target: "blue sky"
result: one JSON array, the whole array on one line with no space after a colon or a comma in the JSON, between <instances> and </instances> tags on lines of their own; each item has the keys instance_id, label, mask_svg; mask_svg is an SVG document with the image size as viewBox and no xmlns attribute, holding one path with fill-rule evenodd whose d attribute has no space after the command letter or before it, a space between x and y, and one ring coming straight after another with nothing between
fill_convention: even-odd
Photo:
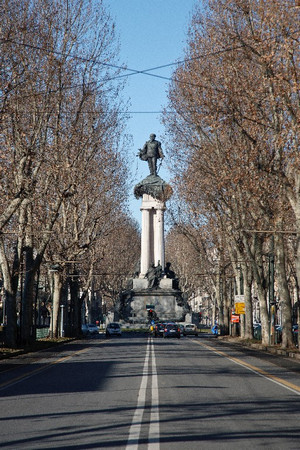
<instances>
[{"instance_id":1,"label":"blue sky","mask_svg":"<svg viewBox=\"0 0 300 450\"><path fill-rule=\"evenodd\" d=\"M200 0L103 0L115 23L121 46L120 62L125 63L128 68L135 70L145 70L172 63L183 58L187 39L187 29L192 17L194 6ZM164 150L163 135L164 129L160 122L160 113L153 114L148 112L159 112L167 103L167 97L168 81L148 75L136 74L128 77L127 85L123 94L125 98L130 98L131 106L129 110L134 113L128 122L128 133L132 135L133 140L132 157L137 153L138 149L142 147L148 138L150 133L155 133ZM132 187L149 174L147 163L135 158L132 169L135 180L131 188L130 209L134 218L141 224L141 214L140 210L141 200L135 200ZM176 66L172 66L167 68L159 69L149 72L152 74L166 77L170 77ZM163 162L159 174L165 181L169 181L169 176L166 167L166 162Z\"/></svg>"}]
</instances>

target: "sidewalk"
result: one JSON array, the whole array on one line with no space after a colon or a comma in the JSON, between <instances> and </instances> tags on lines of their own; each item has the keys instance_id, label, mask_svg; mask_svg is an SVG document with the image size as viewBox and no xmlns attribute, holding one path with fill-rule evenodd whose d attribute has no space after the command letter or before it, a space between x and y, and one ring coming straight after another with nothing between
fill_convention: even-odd
<instances>
[{"instance_id":1,"label":"sidewalk","mask_svg":"<svg viewBox=\"0 0 300 450\"><path fill-rule=\"evenodd\" d=\"M259 342L253 342L239 337L225 336L218 336L218 340L234 344L243 347L247 347L253 349L270 353L274 355L285 356L283 357L293 358L295 361L300 362L300 351L297 349L285 349L278 345L270 345L266 346Z\"/></svg>"},{"instance_id":2,"label":"sidewalk","mask_svg":"<svg viewBox=\"0 0 300 450\"><path fill-rule=\"evenodd\" d=\"M30 353L35 353L62 345L76 340L76 338L49 338L45 339L41 339L34 342L33 344L26 347L12 349L12 348L3 347L5 346L0 347L0 360L3 360L22 355Z\"/></svg>"}]
</instances>

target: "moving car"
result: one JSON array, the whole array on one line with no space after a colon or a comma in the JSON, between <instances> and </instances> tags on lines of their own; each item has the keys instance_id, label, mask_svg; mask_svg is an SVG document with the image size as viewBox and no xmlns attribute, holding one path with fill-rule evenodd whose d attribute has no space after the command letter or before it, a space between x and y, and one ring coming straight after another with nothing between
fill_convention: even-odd
<instances>
[{"instance_id":1,"label":"moving car","mask_svg":"<svg viewBox=\"0 0 300 450\"><path fill-rule=\"evenodd\" d=\"M180 324L178 325L180 330L181 335L183 335L184 329L184 325Z\"/></svg>"},{"instance_id":2,"label":"moving car","mask_svg":"<svg viewBox=\"0 0 300 450\"><path fill-rule=\"evenodd\" d=\"M99 333L99 329L96 324L82 324L81 329L84 336L90 335L97 334Z\"/></svg>"},{"instance_id":3,"label":"moving car","mask_svg":"<svg viewBox=\"0 0 300 450\"><path fill-rule=\"evenodd\" d=\"M190 335L198 336L198 331L196 325L191 323L192 324L188 324L184 325L183 335L185 336Z\"/></svg>"},{"instance_id":4,"label":"moving car","mask_svg":"<svg viewBox=\"0 0 300 450\"><path fill-rule=\"evenodd\" d=\"M110 323L109 323L106 328L106 337L115 336L121 336L121 329L119 324L114 322Z\"/></svg>"},{"instance_id":5,"label":"moving car","mask_svg":"<svg viewBox=\"0 0 300 450\"><path fill-rule=\"evenodd\" d=\"M163 335L164 338L173 337L175 337L179 339L181 336L180 329L178 325L174 323L167 323L164 328Z\"/></svg>"},{"instance_id":6,"label":"moving car","mask_svg":"<svg viewBox=\"0 0 300 450\"><path fill-rule=\"evenodd\" d=\"M99 329L96 324L87 324L87 328L88 334L97 334L99 333Z\"/></svg>"},{"instance_id":7,"label":"moving car","mask_svg":"<svg viewBox=\"0 0 300 450\"><path fill-rule=\"evenodd\" d=\"M164 333L165 325L164 323L158 323L155 325L154 332L154 336L157 337L162 337Z\"/></svg>"},{"instance_id":8,"label":"moving car","mask_svg":"<svg viewBox=\"0 0 300 450\"><path fill-rule=\"evenodd\" d=\"M83 335L86 336L88 333L88 328L87 324L82 324L81 329Z\"/></svg>"}]
</instances>

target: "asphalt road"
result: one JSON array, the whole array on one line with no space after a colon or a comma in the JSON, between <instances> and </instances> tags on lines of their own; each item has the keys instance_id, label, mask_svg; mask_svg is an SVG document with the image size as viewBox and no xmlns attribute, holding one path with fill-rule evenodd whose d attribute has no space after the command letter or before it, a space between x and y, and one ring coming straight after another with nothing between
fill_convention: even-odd
<instances>
[{"instance_id":1,"label":"asphalt road","mask_svg":"<svg viewBox=\"0 0 300 450\"><path fill-rule=\"evenodd\" d=\"M283 358L243 349L204 336L175 339L150 338L146 336L124 334L121 338L106 339L101 336L91 340L74 342L57 348L0 362L0 447L6 449L95 449L99 448L116 449L261 449L300 449L300 364Z\"/></svg>"}]
</instances>

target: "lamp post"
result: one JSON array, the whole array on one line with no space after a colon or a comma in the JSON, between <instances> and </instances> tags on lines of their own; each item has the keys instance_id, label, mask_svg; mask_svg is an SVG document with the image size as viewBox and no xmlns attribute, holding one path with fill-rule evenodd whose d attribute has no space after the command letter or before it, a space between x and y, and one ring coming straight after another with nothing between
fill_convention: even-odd
<instances>
[{"instance_id":1,"label":"lamp post","mask_svg":"<svg viewBox=\"0 0 300 450\"><path fill-rule=\"evenodd\" d=\"M61 311L61 315L60 332L60 337L64 337L64 306L66 305L60 305Z\"/></svg>"}]
</instances>

